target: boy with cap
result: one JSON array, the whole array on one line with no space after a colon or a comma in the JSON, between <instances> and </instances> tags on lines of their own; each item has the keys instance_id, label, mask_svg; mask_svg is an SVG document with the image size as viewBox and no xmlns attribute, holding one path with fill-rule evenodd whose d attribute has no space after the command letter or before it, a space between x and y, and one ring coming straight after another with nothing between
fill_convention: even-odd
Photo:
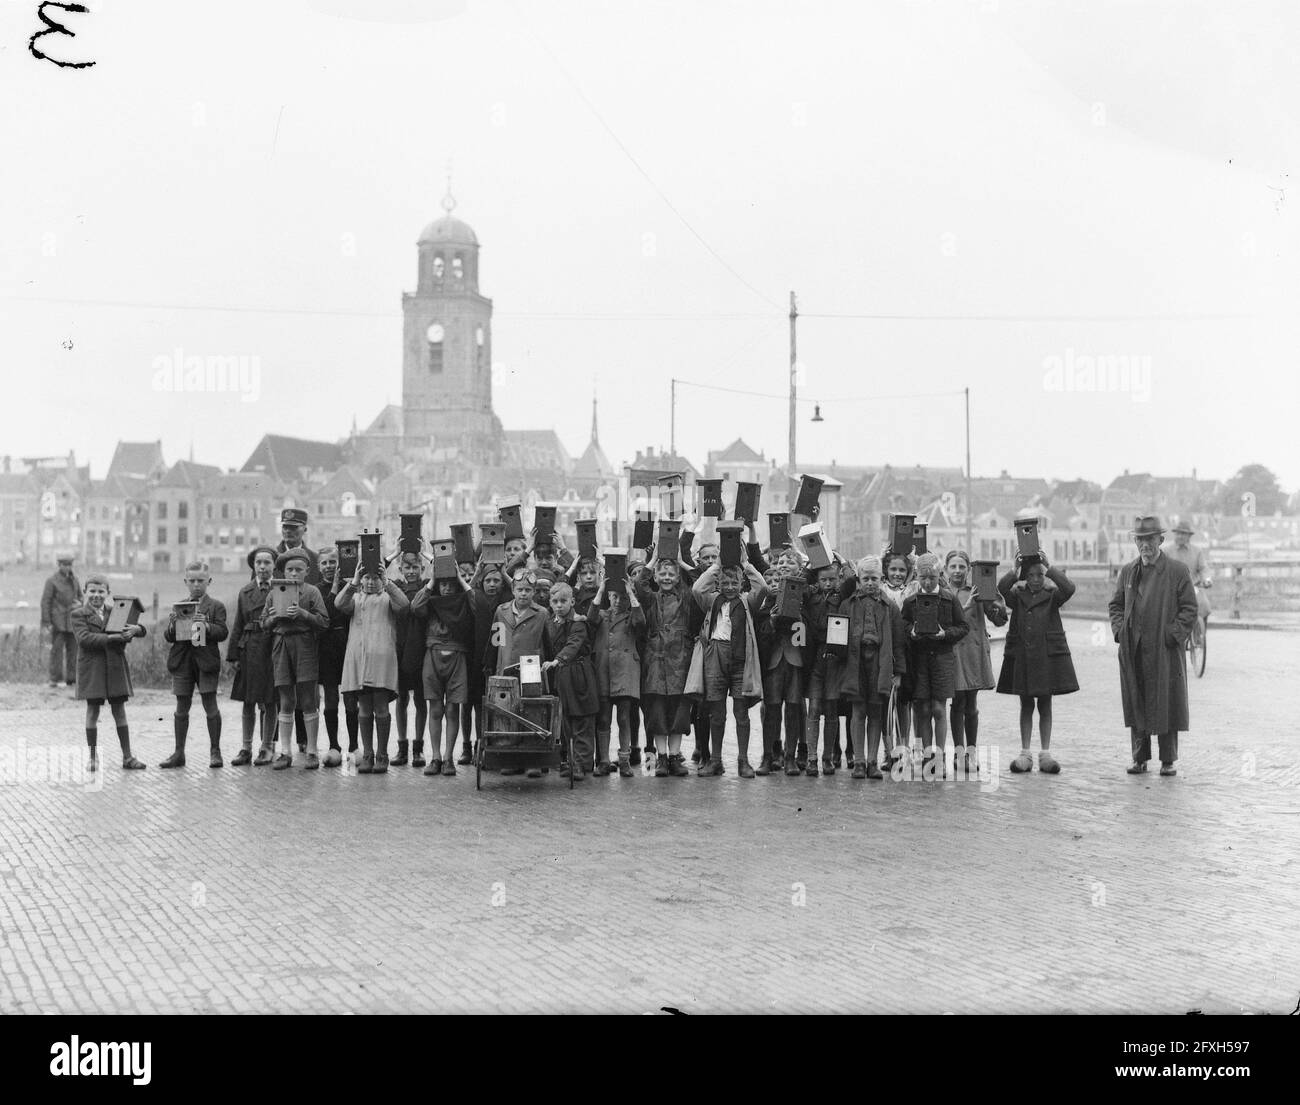
<instances>
[{"instance_id":1,"label":"boy with cap","mask_svg":"<svg viewBox=\"0 0 1300 1105\"><path fill-rule=\"evenodd\" d=\"M300 598L279 615L269 605L263 610L262 625L272 633L272 662L279 705L278 728L280 752L272 766L277 771L293 766L292 744L295 707L303 713L306 731L306 758L302 765L309 769L318 768L317 737L318 733L317 690L319 673L317 635L328 628L329 616L318 588L304 580L313 563L304 549L294 548L279 555L277 569L285 579L302 585Z\"/></svg>"},{"instance_id":2,"label":"boy with cap","mask_svg":"<svg viewBox=\"0 0 1300 1105\"><path fill-rule=\"evenodd\" d=\"M286 507L281 512L281 531L282 539L276 548L277 555L296 549L307 555L309 567L304 581L320 589L322 584L317 553L305 545L305 534L308 522L308 512L302 508ZM306 730L303 709L295 709L294 714L294 725L299 749L304 750L306 742Z\"/></svg>"},{"instance_id":3,"label":"boy with cap","mask_svg":"<svg viewBox=\"0 0 1300 1105\"><path fill-rule=\"evenodd\" d=\"M177 626L179 615L174 609L170 615L163 636L171 644L166 665L172 677L172 693L177 698L174 719L174 753L159 765L163 769L185 767L185 747L193 696L197 688L206 719L210 745L210 768L221 768L223 764L220 750L221 716L216 697L221 661L218 644L228 636L225 606L206 592L212 580L207 565L197 560L186 565L183 579L188 592L188 601L195 604L191 618L196 635L178 639Z\"/></svg>"},{"instance_id":4,"label":"boy with cap","mask_svg":"<svg viewBox=\"0 0 1300 1105\"><path fill-rule=\"evenodd\" d=\"M231 761L232 766L244 766L252 762L252 739L255 726L259 728L260 745L256 766L272 763L273 728L276 694L271 656L270 634L263 629L262 617L277 555L272 547L263 545L252 550L246 558L254 577L238 592L229 629L227 662L236 667L231 690L231 699L242 703L242 748Z\"/></svg>"},{"instance_id":5,"label":"boy with cap","mask_svg":"<svg viewBox=\"0 0 1300 1105\"><path fill-rule=\"evenodd\" d=\"M74 685L77 663L76 640L70 621L70 615L73 608L82 601L82 588L73 571L73 555L65 554L57 557L57 571L45 581L41 602L41 628L51 630L51 649L48 674L50 687L57 687L61 678L70 686Z\"/></svg>"}]
</instances>

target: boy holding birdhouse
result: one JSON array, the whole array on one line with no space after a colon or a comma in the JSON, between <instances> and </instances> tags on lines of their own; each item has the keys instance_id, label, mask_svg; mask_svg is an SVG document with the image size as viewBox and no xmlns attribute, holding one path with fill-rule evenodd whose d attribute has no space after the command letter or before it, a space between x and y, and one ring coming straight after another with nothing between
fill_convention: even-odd
<instances>
[{"instance_id":1,"label":"boy holding birdhouse","mask_svg":"<svg viewBox=\"0 0 1300 1105\"><path fill-rule=\"evenodd\" d=\"M225 606L206 592L212 580L207 565L197 560L186 565L183 579L188 593L188 601L175 604L162 635L170 645L166 666L172 678L172 692L176 699L174 718L174 753L159 764L162 769L185 767L185 748L193 696L197 689L206 719L210 746L210 768L223 767L220 746L222 720L217 698L221 659L218 644L228 636Z\"/></svg>"}]
</instances>

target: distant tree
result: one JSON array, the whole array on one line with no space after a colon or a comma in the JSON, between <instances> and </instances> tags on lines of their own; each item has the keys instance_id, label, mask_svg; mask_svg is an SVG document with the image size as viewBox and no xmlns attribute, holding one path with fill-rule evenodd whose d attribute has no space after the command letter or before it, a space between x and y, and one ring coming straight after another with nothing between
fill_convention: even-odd
<instances>
[{"instance_id":1,"label":"distant tree","mask_svg":"<svg viewBox=\"0 0 1300 1105\"><path fill-rule=\"evenodd\" d=\"M1239 514L1242 506L1242 496L1248 492L1255 496L1255 510L1257 515L1265 516L1284 509L1287 497L1282 491L1274 474L1264 465L1255 463L1244 466L1224 484L1219 497L1219 509L1226 515Z\"/></svg>"}]
</instances>

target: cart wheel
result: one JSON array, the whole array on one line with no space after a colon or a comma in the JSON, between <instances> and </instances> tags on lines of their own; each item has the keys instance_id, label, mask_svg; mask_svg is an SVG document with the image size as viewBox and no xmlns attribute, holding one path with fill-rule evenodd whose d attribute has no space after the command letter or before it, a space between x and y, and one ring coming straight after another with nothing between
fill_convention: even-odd
<instances>
[{"instance_id":1,"label":"cart wheel","mask_svg":"<svg viewBox=\"0 0 1300 1105\"><path fill-rule=\"evenodd\" d=\"M568 759L570 771L569 778L570 789L572 790L574 786L574 778L576 767L576 762L574 756L574 745L571 735L568 740Z\"/></svg>"}]
</instances>

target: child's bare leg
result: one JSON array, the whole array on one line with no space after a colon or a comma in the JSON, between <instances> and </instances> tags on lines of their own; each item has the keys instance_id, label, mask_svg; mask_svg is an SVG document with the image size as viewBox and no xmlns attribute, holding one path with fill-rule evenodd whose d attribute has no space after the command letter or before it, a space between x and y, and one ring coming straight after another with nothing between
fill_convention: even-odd
<instances>
[{"instance_id":1,"label":"child's bare leg","mask_svg":"<svg viewBox=\"0 0 1300 1105\"><path fill-rule=\"evenodd\" d=\"M1026 695L1020 695L1020 734L1022 751L1026 752L1030 749L1033 725L1034 697Z\"/></svg>"},{"instance_id":2,"label":"child's bare leg","mask_svg":"<svg viewBox=\"0 0 1300 1105\"><path fill-rule=\"evenodd\" d=\"M1040 745L1043 752L1049 751L1052 732L1052 695L1044 695L1037 698L1039 721Z\"/></svg>"},{"instance_id":3,"label":"child's bare leg","mask_svg":"<svg viewBox=\"0 0 1300 1105\"><path fill-rule=\"evenodd\" d=\"M457 703L447 703L445 710L445 749L443 758L446 763L454 763L454 749L456 737L460 730L462 709L468 712L468 706L463 707Z\"/></svg>"}]
</instances>

